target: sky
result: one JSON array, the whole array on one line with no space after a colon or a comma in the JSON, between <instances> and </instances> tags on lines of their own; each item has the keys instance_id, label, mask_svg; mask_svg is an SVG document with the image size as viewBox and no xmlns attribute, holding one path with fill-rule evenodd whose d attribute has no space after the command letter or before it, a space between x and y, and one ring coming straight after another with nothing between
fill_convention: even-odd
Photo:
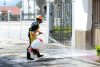
<instances>
[{"instance_id":1,"label":"sky","mask_svg":"<svg viewBox=\"0 0 100 67\"><path fill-rule=\"evenodd\" d=\"M6 5L5 6L17 6L15 5L20 1L22 0L5 0L5 1ZM0 0L0 6L4 6L4 2L4 0Z\"/></svg>"}]
</instances>

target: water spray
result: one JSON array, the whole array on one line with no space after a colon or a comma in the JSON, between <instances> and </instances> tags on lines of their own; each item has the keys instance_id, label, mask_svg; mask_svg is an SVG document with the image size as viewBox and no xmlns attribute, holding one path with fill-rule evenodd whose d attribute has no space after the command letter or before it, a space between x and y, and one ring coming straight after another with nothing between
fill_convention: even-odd
<instances>
[{"instance_id":1,"label":"water spray","mask_svg":"<svg viewBox=\"0 0 100 67\"><path fill-rule=\"evenodd\" d=\"M49 36L47 36L46 34L42 34L45 35L47 38L49 38L51 41L53 41L54 43L57 43L55 45L57 44L57 46L62 46L62 47L66 47L56 40L55 39ZM59 44L59 45L58 44Z\"/></svg>"}]
</instances>

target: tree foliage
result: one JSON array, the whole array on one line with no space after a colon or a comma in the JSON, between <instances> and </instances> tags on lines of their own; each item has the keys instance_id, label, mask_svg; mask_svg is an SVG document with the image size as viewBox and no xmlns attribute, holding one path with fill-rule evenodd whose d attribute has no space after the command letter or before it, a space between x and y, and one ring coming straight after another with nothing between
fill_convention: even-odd
<instances>
[{"instance_id":1,"label":"tree foliage","mask_svg":"<svg viewBox=\"0 0 100 67\"><path fill-rule=\"evenodd\" d=\"M16 6L21 9L22 7L22 1L21 1L17 3Z\"/></svg>"}]
</instances>

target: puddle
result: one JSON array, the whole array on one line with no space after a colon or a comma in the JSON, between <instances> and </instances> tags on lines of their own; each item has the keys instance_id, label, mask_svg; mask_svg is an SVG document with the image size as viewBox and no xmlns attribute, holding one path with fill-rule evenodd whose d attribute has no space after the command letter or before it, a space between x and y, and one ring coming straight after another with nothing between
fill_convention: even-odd
<instances>
[{"instance_id":1,"label":"puddle","mask_svg":"<svg viewBox=\"0 0 100 67\"><path fill-rule=\"evenodd\" d=\"M5 48L0 48L0 49L4 49Z\"/></svg>"},{"instance_id":2,"label":"puddle","mask_svg":"<svg viewBox=\"0 0 100 67\"><path fill-rule=\"evenodd\" d=\"M12 45L28 45L28 43L15 43Z\"/></svg>"},{"instance_id":3,"label":"puddle","mask_svg":"<svg viewBox=\"0 0 100 67\"><path fill-rule=\"evenodd\" d=\"M11 60L11 62L20 63L30 62L30 60L28 60L24 58L23 59L19 59ZM31 61L35 61L36 60L31 60Z\"/></svg>"},{"instance_id":4,"label":"puddle","mask_svg":"<svg viewBox=\"0 0 100 67\"><path fill-rule=\"evenodd\" d=\"M10 62L18 63L22 63L33 62L44 62L56 60L55 58L38 58L40 59L36 58L35 60L28 60L24 58L23 59L19 59L11 60Z\"/></svg>"}]
</instances>

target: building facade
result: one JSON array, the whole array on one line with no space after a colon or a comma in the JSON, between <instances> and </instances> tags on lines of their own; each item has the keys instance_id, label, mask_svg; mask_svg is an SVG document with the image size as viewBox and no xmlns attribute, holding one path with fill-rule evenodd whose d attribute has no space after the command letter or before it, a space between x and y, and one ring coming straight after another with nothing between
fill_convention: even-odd
<instances>
[{"instance_id":1,"label":"building facade","mask_svg":"<svg viewBox=\"0 0 100 67\"><path fill-rule=\"evenodd\" d=\"M75 46L76 48L85 49L92 49L90 48L100 44L100 29L99 31L100 27L100 23L99 25L100 21L100 0L74 0L74 7L73 5L74 8L74 12L73 21L75 24L75 28L74 26L75 30Z\"/></svg>"},{"instance_id":2,"label":"building facade","mask_svg":"<svg viewBox=\"0 0 100 67\"><path fill-rule=\"evenodd\" d=\"M10 17L11 19L9 20L14 21L19 21L20 19L20 9L17 7L0 7L1 15L0 19L1 17L1 21L8 21L8 11L12 12L11 13Z\"/></svg>"}]
</instances>

